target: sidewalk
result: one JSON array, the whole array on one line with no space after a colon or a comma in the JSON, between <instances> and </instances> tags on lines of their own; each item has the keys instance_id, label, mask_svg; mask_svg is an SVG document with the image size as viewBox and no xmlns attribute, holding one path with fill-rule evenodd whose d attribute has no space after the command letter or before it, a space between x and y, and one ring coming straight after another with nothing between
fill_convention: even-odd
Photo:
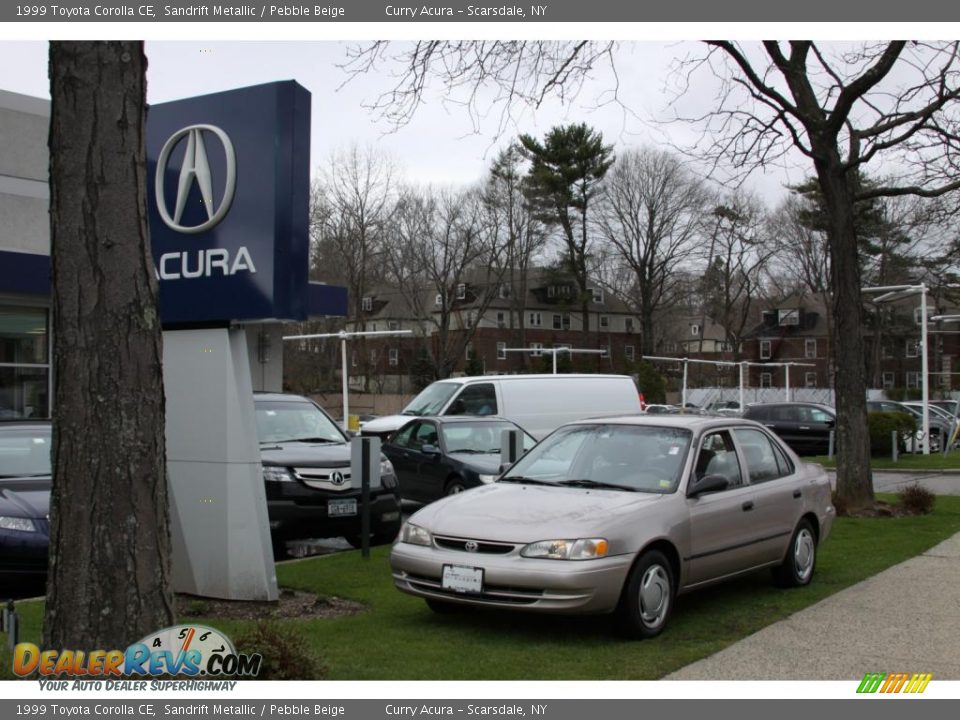
<instances>
[{"instance_id":1,"label":"sidewalk","mask_svg":"<svg viewBox=\"0 0 960 720\"><path fill-rule=\"evenodd\" d=\"M960 533L926 552L890 568L762 630L709 657L685 667L665 679L688 680L860 680L866 672L929 672L938 680L960 680Z\"/></svg>"}]
</instances>

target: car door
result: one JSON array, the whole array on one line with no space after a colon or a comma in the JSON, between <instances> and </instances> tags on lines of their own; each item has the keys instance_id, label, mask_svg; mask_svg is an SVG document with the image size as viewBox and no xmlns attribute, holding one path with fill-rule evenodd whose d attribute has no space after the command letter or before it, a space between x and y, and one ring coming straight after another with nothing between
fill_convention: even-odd
<instances>
[{"instance_id":1,"label":"car door","mask_svg":"<svg viewBox=\"0 0 960 720\"><path fill-rule=\"evenodd\" d=\"M802 405L797 407L799 412L799 423L797 429L797 434L801 439L800 444L804 452L810 454L826 454L828 449L830 432L835 428L835 417L824 409L811 405Z\"/></svg>"},{"instance_id":2,"label":"car door","mask_svg":"<svg viewBox=\"0 0 960 720\"><path fill-rule=\"evenodd\" d=\"M383 447L383 451L393 465L396 473L401 498L412 500L416 499L414 495L417 483L418 462L411 450L411 446L414 436L422 421L416 420L408 423L397 431Z\"/></svg>"},{"instance_id":3,"label":"car door","mask_svg":"<svg viewBox=\"0 0 960 720\"><path fill-rule=\"evenodd\" d=\"M447 472L447 464L444 458L439 430L434 420L422 420L413 434L409 448L411 460L415 463L416 469L409 482L413 499L425 502L430 502L442 496ZM425 448L431 451L426 453Z\"/></svg>"},{"instance_id":4,"label":"car door","mask_svg":"<svg viewBox=\"0 0 960 720\"><path fill-rule=\"evenodd\" d=\"M775 440L759 429L751 428L735 428L733 433L739 449L750 486L753 490L754 507L752 519L757 531L757 559L761 562L772 562L780 560L783 556L803 507L803 488L793 464Z\"/></svg>"},{"instance_id":5,"label":"car door","mask_svg":"<svg viewBox=\"0 0 960 720\"><path fill-rule=\"evenodd\" d=\"M753 490L745 481L733 440L728 430L707 433L701 441L693 472L695 477L716 474L724 476L730 484L726 490L710 493L687 499L689 530L689 552L685 559L687 566L687 585L696 585L720 578L760 564L757 545L758 534L754 525L754 503Z\"/></svg>"}]
</instances>

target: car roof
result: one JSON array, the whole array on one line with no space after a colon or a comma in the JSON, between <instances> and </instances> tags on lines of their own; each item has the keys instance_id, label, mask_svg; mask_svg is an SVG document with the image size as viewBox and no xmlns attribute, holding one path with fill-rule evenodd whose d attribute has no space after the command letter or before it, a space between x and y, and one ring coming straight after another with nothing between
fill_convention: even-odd
<instances>
[{"instance_id":1,"label":"car roof","mask_svg":"<svg viewBox=\"0 0 960 720\"><path fill-rule=\"evenodd\" d=\"M650 415L640 414L577 420L567 425L608 424L683 428L698 432L717 428L737 426L748 427L758 427L759 423L734 417L707 416L696 414L662 414Z\"/></svg>"},{"instance_id":2,"label":"car roof","mask_svg":"<svg viewBox=\"0 0 960 720\"><path fill-rule=\"evenodd\" d=\"M409 421L420 420L428 420L436 422L440 424L453 424L465 422L491 422L508 423L520 427L517 423L504 417L493 415L456 415L448 416L411 416Z\"/></svg>"},{"instance_id":3,"label":"car roof","mask_svg":"<svg viewBox=\"0 0 960 720\"><path fill-rule=\"evenodd\" d=\"M505 382L525 381L530 380L584 378L589 379L603 379L616 378L633 380L629 375L607 374L589 374L562 373L558 374L527 374L505 375L466 376L446 378L435 382L440 383L463 384L477 382L489 382L495 380Z\"/></svg>"}]
</instances>

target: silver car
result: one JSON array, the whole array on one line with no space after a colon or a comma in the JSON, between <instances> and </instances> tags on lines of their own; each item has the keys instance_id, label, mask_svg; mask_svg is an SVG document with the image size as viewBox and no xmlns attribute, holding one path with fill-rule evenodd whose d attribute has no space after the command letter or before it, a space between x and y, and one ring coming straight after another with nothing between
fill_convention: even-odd
<instances>
[{"instance_id":1,"label":"silver car","mask_svg":"<svg viewBox=\"0 0 960 720\"><path fill-rule=\"evenodd\" d=\"M746 420L697 416L633 416L571 423L552 433L493 483L439 501L418 511L405 523L391 553L392 576L399 590L424 598L439 613L460 605L488 606L549 613L615 613L618 629L627 636L642 638L657 636L667 623L675 595L762 568L772 568L776 581L785 586L802 586L812 581L817 547L829 534L835 514L828 477L819 465L806 464L762 425Z\"/></svg>"}]
</instances>

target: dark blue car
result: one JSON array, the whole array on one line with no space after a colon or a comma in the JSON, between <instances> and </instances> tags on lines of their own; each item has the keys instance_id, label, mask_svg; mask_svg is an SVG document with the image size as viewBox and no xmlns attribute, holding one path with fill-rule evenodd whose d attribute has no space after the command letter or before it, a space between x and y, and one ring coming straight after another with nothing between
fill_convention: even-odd
<instances>
[{"instance_id":1,"label":"dark blue car","mask_svg":"<svg viewBox=\"0 0 960 720\"><path fill-rule=\"evenodd\" d=\"M401 497L405 500L427 502L493 481L500 474L502 430L516 430L522 432L524 453L536 444L536 440L516 424L503 418L467 416L420 417L408 422L396 431L381 448L392 463L396 473Z\"/></svg>"},{"instance_id":2,"label":"dark blue car","mask_svg":"<svg viewBox=\"0 0 960 720\"><path fill-rule=\"evenodd\" d=\"M51 424L46 421L23 421L19 422L0 422L0 581L9 583L32 578L41 578L46 574L49 540L49 508L51 488Z\"/></svg>"}]
</instances>

